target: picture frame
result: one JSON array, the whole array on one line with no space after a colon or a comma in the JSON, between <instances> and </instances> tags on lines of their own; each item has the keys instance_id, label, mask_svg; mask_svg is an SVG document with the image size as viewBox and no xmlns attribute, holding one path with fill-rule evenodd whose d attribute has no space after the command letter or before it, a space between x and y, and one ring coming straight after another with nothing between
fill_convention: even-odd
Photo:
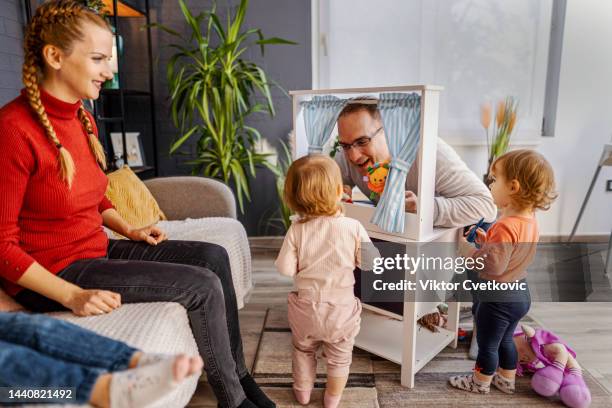
<instances>
[{"instance_id":1,"label":"picture frame","mask_svg":"<svg viewBox=\"0 0 612 408\"><path fill-rule=\"evenodd\" d=\"M127 155L127 166L134 167L144 166L145 161L143 148L140 137L140 132L125 132ZM122 132L111 132L110 135L115 162L119 168L124 161L123 156L123 147Z\"/></svg>"}]
</instances>

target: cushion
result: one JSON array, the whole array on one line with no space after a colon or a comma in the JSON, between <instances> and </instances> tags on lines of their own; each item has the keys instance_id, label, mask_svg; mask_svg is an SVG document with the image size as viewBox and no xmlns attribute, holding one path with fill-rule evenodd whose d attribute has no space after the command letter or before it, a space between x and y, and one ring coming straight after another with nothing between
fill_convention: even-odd
<instances>
[{"instance_id":1,"label":"cushion","mask_svg":"<svg viewBox=\"0 0 612 408\"><path fill-rule=\"evenodd\" d=\"M133 227L139 228L154 224L161 220L167 219L155 199L145 185L138 177L128 166L124 167L107 175L109 182L106 194L107 198L111 201L120 215Z\"/></svg>"},{"instance_id":2,"label":"cushion","mask_svg":"<svg viewBox=\"0 0 612 408\"><path fill-rule=\"evenodd\" d=\"M149 303L125 304L109 314L98 316L78 317L69 312L58 312L48 314L53 317L65 320L105 336L125 342L133 347L149 352L176 354L183 353L190 355L198 355L198 349L191 330L186 310L179 303L156 302ZM187 405L195 391L198 381L197 377L185 381L171 393L149 408L179 408ZM45 406L49 408L56 407L75 407L80 405L56 405ZM89 404L81 407L91 407ZM32 408L36 406L29 406L25 407Z\"/></svg>"}]
</instances>

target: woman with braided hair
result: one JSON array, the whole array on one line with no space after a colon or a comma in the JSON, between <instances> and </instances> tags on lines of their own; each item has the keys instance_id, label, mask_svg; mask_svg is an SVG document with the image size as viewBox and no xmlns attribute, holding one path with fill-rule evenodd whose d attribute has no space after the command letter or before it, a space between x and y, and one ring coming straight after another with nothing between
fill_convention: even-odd
<instances>
[{"instance_id":1,"label":"woman with braided hair","mask_svg":"<svg viewBox=\"0 0 612 408\"><path fill-rule=\"evenodd\" d=\"M187 310L192 330L212 388L221 407L275 407L246 370L239 327L237 305L227 253L221 246L203 242L167 241L164 232L155 226L136 229L127 224L104 196L108 181L102 170L106 163L93 118L83 107L81 99L97 99L103 82L113 77L109 64L114 36L106 21L93 10L74 0L48 1L38 8L26 30L24 45L23 88L20 96L0 109L0 189L4 192L0 207L0 276L5 291L32 312L46 312L67 309L80 316L109 313L124 303L141 302L178 302ZM109 240L103 230L102 224L124 236L129 240Z\"/></svg>"}]
</instances>

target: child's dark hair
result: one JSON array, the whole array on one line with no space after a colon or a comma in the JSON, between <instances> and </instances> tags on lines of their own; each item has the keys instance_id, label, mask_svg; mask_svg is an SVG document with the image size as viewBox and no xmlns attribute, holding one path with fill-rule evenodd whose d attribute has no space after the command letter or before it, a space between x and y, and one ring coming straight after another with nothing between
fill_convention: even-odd
<instances>
[{"instance_id":1,"label":"child's dark hair","mask_svg":"<svg viewBox=\"0 0 612 408\"><path fill-rule=\"evenodd\" d=\"M523 149L511 151L499 157L492 163L491 168L503 174L504 178L508 181L517 180L520 185L519 191L511 198L518 208L530 208L544 210L548 210L551 204L558 196L555 190L554 174L551 166L545 158L539 153L533 150Z\"/></svg>"}]
</instances>

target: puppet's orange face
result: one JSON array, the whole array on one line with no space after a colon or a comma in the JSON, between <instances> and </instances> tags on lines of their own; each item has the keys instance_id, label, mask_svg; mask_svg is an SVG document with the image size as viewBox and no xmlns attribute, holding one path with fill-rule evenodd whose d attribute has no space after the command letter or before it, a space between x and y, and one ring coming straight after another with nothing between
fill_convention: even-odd
<instances>
[{"instance_id":1,"label":"puppet's orange face","mask_svg":"<svg viewBox=\"0 0 612 408\"><path fill-rule=\"evenodd\" d=\"M382 166L380 166L372 171L369 175L368 188L372 191L377 193L381 193L384 189L389 170Z\"/></svg>"}]
</instances>

